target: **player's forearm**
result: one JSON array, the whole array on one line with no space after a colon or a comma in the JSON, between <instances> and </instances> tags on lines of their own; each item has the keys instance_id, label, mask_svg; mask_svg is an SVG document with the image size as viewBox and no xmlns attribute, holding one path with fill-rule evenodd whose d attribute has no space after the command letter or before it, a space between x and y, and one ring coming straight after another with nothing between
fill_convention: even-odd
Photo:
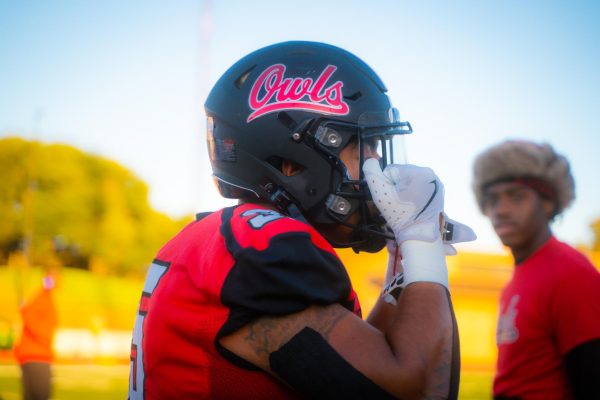
<instances>
[{"instance_id":1,"label":"player's forearm","mask_svg":"<svg viewBox=\"0 0 600 400\"><path fill-rule=\"evenodd\" d=\"M380 296L375 305L367 317L366 322L381 331L384 332L389 328L392 322L392 318L394 314L395 307L388 303L384 301Z\"/></svg>"},{"instance_id":2,"label":"player's forearm","mask_svg":"<svg viewBox=\"0 0 600 400\"><path fill-rule=\"evenodd\" d=\"M414 283L405 288L399 297L391 326L386 330L386 336L393 352L399 363L403 364L404 368L410 368L414 374L413 379L419 382L418 386L421 393L414 394L418 397L427 394L428 398L447 397L450 383L452 352L452 319L446 290L443 286L432 283Z\"/></svg>"}]
</instances>

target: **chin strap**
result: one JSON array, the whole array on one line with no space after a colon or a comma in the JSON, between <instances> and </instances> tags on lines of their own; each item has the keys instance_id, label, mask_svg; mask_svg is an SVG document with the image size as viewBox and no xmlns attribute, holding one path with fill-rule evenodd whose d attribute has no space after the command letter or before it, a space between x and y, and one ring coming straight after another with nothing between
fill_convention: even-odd
<instances>
[{"instance_id":1,"label":"chin strap","mask_svg":"<svg viewBox=\"0 0 600 400\"><path fill-rule=\"evenodd\" d=\"M288 194L287 194L283 189L279 188L273 192L270 197L270 202L274 204L280 211L294 219L299 220L305 223L308 223L297 205L293 202Z\"/></svg>"}]
</instances>

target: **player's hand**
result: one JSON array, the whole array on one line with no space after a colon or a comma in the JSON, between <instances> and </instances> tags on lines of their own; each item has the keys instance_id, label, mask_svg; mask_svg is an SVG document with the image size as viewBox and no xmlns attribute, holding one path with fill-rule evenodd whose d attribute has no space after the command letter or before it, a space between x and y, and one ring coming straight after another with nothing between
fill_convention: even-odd
<instances>
[{"instance_id":1,"label":"player's hand","mask_svg":"<svg viewBox=\"0 0 600 400\"><path fill-rule=\"evenodd\" d=\"M441 225L444 202L444 185L430 168L407 165L389 165L383 172L377 160L369 159L364 162L363 171L374 202L394 234L398 245L407 240L416 240L432 242L441 235Z\"/></svg>"},{"instance_id":2,"label":"player's hand","mask_svg":"<svg viewBox=\"0 0 600 400\"><path fill-rule=\"evenodd\" d=\"M393 232L397 242L400 246L403 255L404 279L402 286L419 281L435 282L447 286L447 269L445 259L446 253L455 254L455 250L451 244L461 241L472 240L476 237L470 228L448 218L443 211L444 207L444 185L431 169L412 165L389 165L383 172L377 160L368 158L362 168L375 204Z\"/></svg>"},{"instance_id":3,"label":"player's hand","mask_svg":"<svg viewBox=\"0 0 600 400\"><path fill-rule=\"evenodd\" d=\"M430 168L416 166L407 164L403 165L389 165L383 172L376 159L369 159L364 162L363 171L374 202L394 234L399 245L406 240L420 240L430 242L434 241L441 234L448 253L455 254L452 244L455 243L474 240L476 236L470 227L450 219L443 211L444 207L444 185Z\"/></svg>"}]
</instances>

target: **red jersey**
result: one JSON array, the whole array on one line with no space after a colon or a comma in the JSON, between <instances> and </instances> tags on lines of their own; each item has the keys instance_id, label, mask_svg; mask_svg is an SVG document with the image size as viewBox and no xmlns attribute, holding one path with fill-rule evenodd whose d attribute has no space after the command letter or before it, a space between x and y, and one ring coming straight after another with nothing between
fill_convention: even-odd
<instances>
[{"instance_id":1,"label":"red jersey","mask_svg":"<svg viewBox=\"0 0 600 400\"><path fill-rule=\"evenodd\" d=\"M575 347L588 341L600 338L600 274L584 256L571 247L551 237L546 243L523 263L515 266L512 279L502 292L500 303L500 313L497 331L498 356L497 371L494 383L494 396L518 397L522 399L558 399L563 400L573 398L563 362L565 355Z\"/></svg>"},{"instance_id":2,"label":"red jersey","mask_svg":"<svg viewBox=\"0 0 600 400\"><path fill-rule=\"evenodd\" d=\"M288 398L296 396L286 385L220 346L218 340L260 317L285 315L303 310L314 304L324 305L338 303L360 316L360 307L345 268L327 241L308 224L254 204L245 204L215 212L188 225L161 249L148 272L133 333L129 395L129 399L183 399Z\"/></svg>"}]
</instances>

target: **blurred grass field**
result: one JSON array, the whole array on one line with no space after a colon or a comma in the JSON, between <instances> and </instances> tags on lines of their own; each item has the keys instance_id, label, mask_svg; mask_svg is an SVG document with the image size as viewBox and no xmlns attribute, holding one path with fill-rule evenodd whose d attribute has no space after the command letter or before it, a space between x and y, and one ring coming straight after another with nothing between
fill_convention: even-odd
<instances>
[{"instance_id":1,"label":"blurred grass field","mask_svg":"<svg viewBox=\"0 0 600 400\"><path fill-rule=\"evenodd\" d=\"M115 399L127 399L127 391L129 367L125 365L102 366L98 365L54 365L52 370L53 376L53 400L67 400L84 399L88 400ZM0 399L5 400L21 400L22 396L19 367L15 364L0 365Z\"/></svg>"},{"instance_id":2,"label":"blurred grass field","mask_svg":"<svg viewBox=\"0 0 600 400\"><path fill-rule=\"evenodd\" d=\"M127 395L129 369L128 365L112 365L108 366L94 365L53 365L53 400L102 400L125 399ZM475 400L490 399L492 374L488 372L462 372L459 400ZM19 366L14 364L0 365L0 399L5 400L22 400Z\"/></svg>"}]
</instances>

